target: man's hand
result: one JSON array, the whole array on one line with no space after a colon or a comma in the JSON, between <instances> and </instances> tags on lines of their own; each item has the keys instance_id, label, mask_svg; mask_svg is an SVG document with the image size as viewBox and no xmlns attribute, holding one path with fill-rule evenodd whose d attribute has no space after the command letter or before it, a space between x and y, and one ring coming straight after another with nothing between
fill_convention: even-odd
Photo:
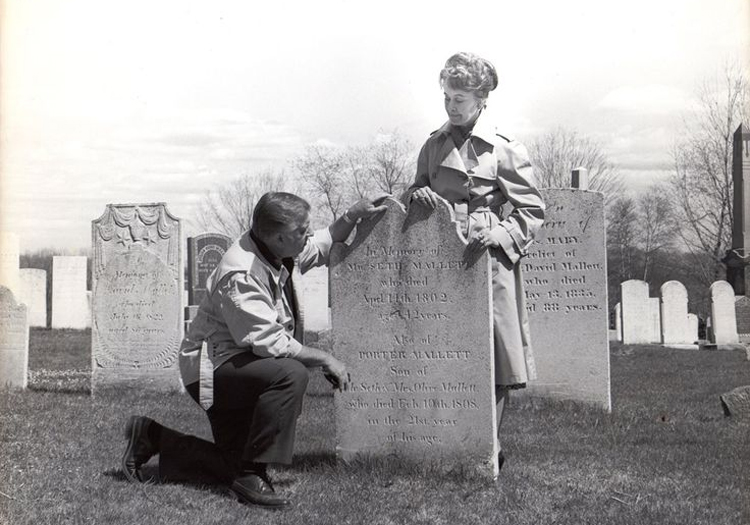
<instances>
[{"instance_id":1,"label":"man's hand","mask_svg":"<svg viewBox=\"0 0 750 525\"><path fill-rule=\"evenodd\" d=\"M361 199L348 208L346 215L350 221L356 222L362 219L368 219L386 210L388 206L382 203L387 196L384 195L374 199L365 198Z\"/></svg>"},{"instance_id":2,"label":"man's hand","mask_svg":"<svg viewBox=\"0 0 750 525\"><path fill-rule=\"evenodd\" d=\"M438 201L439 196L432 189L428 187L421 187L413 192L411 196L411 200L422 206L427 207L433 210L436 208Z\"/></svg>"},{"instance_id":3,"label":"man's hand","mask_svg":"<svg viewBox=\"0 0 750 525\"><path fill-rule=\"evenodd\" d=\"M325 378L332 384L334 388L343 391L347 390L351 380L350 376L346 369L345 364L330 355L330 360L322 367Z\"/></svg>"}]
</instances>

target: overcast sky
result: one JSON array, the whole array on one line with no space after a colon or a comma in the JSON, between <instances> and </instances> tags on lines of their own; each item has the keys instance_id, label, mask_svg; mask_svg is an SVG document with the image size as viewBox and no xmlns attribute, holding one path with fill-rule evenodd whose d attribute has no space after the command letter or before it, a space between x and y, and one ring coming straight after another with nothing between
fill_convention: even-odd
<instances>
[{"instance_id":1,"label":"overcast sky","mask_svg":"<svg viewBox=\"0 0 750 525\"><path fill-rule=\"evenodd\" d=\"M0 31L0 229L19 234L22 252L46 247L73 251L90 246L90 221L101 216L107 203L166 201L173 215L186 219L186 234L195 233L194 206L211 186L270 167L282 168L309 143L359 144L372 140L379 132L397 129L418 145L445 120L437 77L446 57L462 49L490 58L499 71L500 87L490 95L488 111L502 134L524 139L562 125L598 140L634 191L666 176L672 166L669 152L701 82L718 76L727 60L747 64L750 56L750 0L521 1L417 2L382 0L365 2L323 1L59 0L1 0L3 8Z\"/></svg>"}]
</instances>

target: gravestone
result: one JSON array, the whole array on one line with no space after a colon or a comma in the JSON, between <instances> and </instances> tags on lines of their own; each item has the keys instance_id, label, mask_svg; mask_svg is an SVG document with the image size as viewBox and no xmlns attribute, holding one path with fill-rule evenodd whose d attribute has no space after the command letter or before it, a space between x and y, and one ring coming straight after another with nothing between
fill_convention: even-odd
<instances>
[{"instance_id":1,"label":"gravestone","mask_svg":"<svg viewBox=\"0 0 750 525\"><path fill-rule=\"evenodd\" d=\"M746 296L735 296L735 307L737 331L740 342L746 343L750 343L750 297Z\"/></svg>"},{"instance_id":2,"label":"gravestone","mask_svg":"<svg viewBox=\"0 0 750 525\"><path fill-rule=\"evenodd\" d=\"M93 258L92 389L107 385L150 386L158 389L171 390L180 388L177 356L182 336L182 314L183 270L181 252L181 222L169 213L164 203L149 204L108 204L102 216L92 222L92 248Z\"/></svg>"},{"instance_id":3,"label":"gravestone","mask_svg":"<svg viewBox=\"0 0 750 525\"><path fill-rule=\"evenodd\" d=\"M692 342L698 343L699 339L699 320L697 315L689 312L688 317L688 335Z\"/></svg>"},{"instance_id":4,"label":"gravestone","mask_svg":"<svg viewBox=\"0 0 750 525\"><path fill-rule=\"evenodd\" d=\"M52 283L52 315L51 328L65 328L84 329L90 326L90 316L86 285L87 279L87 256L53 256Z\"/></svg>"},{"instance_id":5,"label":"gravestone","mask_svg":"<svg viewBox=\"0 0 750 525\"><path fill-rule=\"evenodd\" d=\"M724 344L739 343L737 329L735 311L735 297L733 287L726 281L716 281L710 286L711 298L711 310L712 332L713 338L712 343L719 345Z\"/></svg>"},{"instance_id":6,"label":"gravestone","mask_svg":"<svg viewBox=\"0 0 750 525\"><path fill-rule=\"evenodd\" d=\"M345 460L359 456L394 456L410 461L429 462L446 469L459 468L490 478L498 474L489 258L485 252L479 257L469 255L449 207L442 199L434 213L415 205L407 215L400 203L387 198L387 212L361 224L350 246L340 243L333 245L330 262L333 352L345 362L353 380L350 390L335 394L337 456Z\"/></svg>"},{"instance_id":7,"label":"gravestone","mask_svg":"<svg viewBox=\"0 0 750 525\"><path fill-rule=\"evenodd\" d=\"M671 280L664 283L660 288L661 304L661 321L662 333L661 340L662 344L669 346L675 344L680 345L693 344L695 341L688 325L688 292L684 285L678 281Z\"/></svg>"},{"instance_id":8,"label":"gravestone","mask_svg":"<svg viewBox=\"0 0 750 525\"><path fill-rule=\"evenodd\" d=\"M750 295L750 272L747 268L750 263L750 130L742 123L733 134L732 176L733 182L733 214L732 247L727 253L723 261L727 266L727 279L732 285L736 296Z\"/></svg>"},{"instance_id":9,"label":"gravestone","mask_svg":"<svg viewBox=\"0 0 750 525\"><path fill-rule=\"evenodd\" d=\"M649 300L649 288L646 282L639 280L629 280L621 283L621 297L623 340L623 344L643 344L651 342L651 324Z\"/></svg>"},{"instance_id":10,"label":"gravestone","mask_svg":"<svg viewBox=\"0 0 750 525\"><path fill-rule=\"evenodd\" d=\"M28 360L29 330L27 319L27 309L25 305L17 303L10 289L4 286L0 286L0 387L26 388L28 381Z\"/></svg>"},{"instance_id":11,"label":"gravestone","mask_svg":"<svg viewBox=\"0 0 750 525\"><path fill-rule=\"evenodd\" d=\"M648 301L649 307L649 343L661 343L661 326L660 303L659 298L655 298L649 297Z\"/></svg>"},{"instance_id":12,"label":"gravestone","mask_svg":"<svg viewBox=\"0 0 750 525\"><path fill-rule=\"evenodd\" d=\"M47 273L44 269L28 268L22 268L19 273L19 286L18 301L27 306L28 323L30 327L47 327Z\"/></svg>"},{"instance_id":13,"label":"gravestone","mask_svg":"<svg viewBox=\"0 0 750 525\"><path fill-rule=\"evenodd\" d=\"M229 236L217 233L205 233L197 236L188 238L188 305L200 305L206 294L206 280L219 263L233 241Z\"/></svg>"},{"instance_id":14,"label":"gravestone","mask_svg":"<svg viewBox=\"0 0 750 525\"><path fill-rule=\"evenodd\" d=\"M526 305L529 316L531 339L537 370L537 380L531 381L521 395L539 396L580 401L611 411L608 317L604 211L602 193L572 189L547 189L541 191L546 205L545 222L527 256L520 261L524 283Z\"/></svg>"},{"instance_id":15,"label":"gravestone","mask_svg":"<svg viewBox=\"0 0 750 525\"><path fill-rule=\"evenodd\" d=\"M728 416L745 419L750 419L750 386L740 386L720 396L721 403L725 416Z\"/></svg>"},{"instance_id":16,"label":"gravestone","mask_svg":"<svg viewBox=\"0 0 750 525\"><path fill-rule=\"evenodd\" d=\"M615 307L615 328L617 335L617 341L622 342L623 338L622 327L622 322L621 303L618 302Z\"/></svg>"},{"instance_id":17,"label":"gravestone","mask_svg":"<svg viewBox=\"0 0 750 525\"><path fill-rule=\"evenodd\" d=\"M307 272L298 279L295 277L295 285L297 288L301 309L304 313L304 326L306 331L315 332L320 332L330 328L328 298L328 272L326 268L322 267L316 267Z\"/></svg>"},{"instance_id":18,"label":"gravestone","mask_svg":"<svg viewBox=\"0 0 750 525\"><path fill-rule=\"evenodd\" d=\"M14 233L8 232L0 232L0 286L6 286L17 295L19 291L19 273L20 251L19 239Z\"/></svg>"}]
</instances>

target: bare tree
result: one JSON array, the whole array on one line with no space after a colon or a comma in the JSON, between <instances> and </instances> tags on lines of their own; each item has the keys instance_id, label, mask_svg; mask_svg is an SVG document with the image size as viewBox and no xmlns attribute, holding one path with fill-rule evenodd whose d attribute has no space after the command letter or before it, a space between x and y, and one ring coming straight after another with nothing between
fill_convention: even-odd
<instances>
[{"instance_id":1,"label":"bare tree","mask_svg":"<svg viewBox=\"0 0 750 525\"><path fill-rule=\"evenodd\" d=\"M414 176L416 157L416 152L412 143L406 138L402 136L398 130L394 130L391 134L380 134L372 145L370 153L370 176L376 190L393 195L401 192L411 183Z\"/></svg>"},{"instance_id":2,"label":"bare tree","mask_svg":"<svg viewBox=\"0 0 750 525\"><path fill-rule=\"evenodd\" d=\"M642 280L648 282L656 254L660 251L668 249L671 245L674 238L675 224L672 218L672 205L666 193L657 186L652 186L648 191L638 197L637 205L639 218L637 222L638 242L642 255L643 263Z\"/></svg>"},{"instance_id":3,"label":"bare tree","mask_svg":"<svg viewBox=\"0 0 750 525\"><path fill-rule=\"evenodd\" d=\"M277 173L270 169L259 173L243 175L222 186L207 192L199 205L197 219L198 224L207 231L223 233L233 238L239 237L249 226L253 210L258 199L265 193L272 191L282 191L286 189L287 182L283 172Z\"/></svg>"},{"instance_id":4,"label":"bare tree","mask_svg":"<svg viewBox=\"0 0 750 525\"><path fill-rule=\"evenodd\" d=\"M347 184L345 174L347 163L345 152L338 148L319 144L314 144L307 147L302 155L295 160L294 164L301 182L309 191L315 200L315 204L322 206L326 210L333 220L337 219L347 204L346 196L351 186Z\"/></svg>"},{"instance_id":5,"label":"bare tree","mask_svg":"<svg viewBox=\"0 0 750 525\"><path fill-rule=\"evenodd\" d=\"M532 139L528 145L532 165L540 187L561 188L570 188L572 170L580 167L587 168L589 175L589 189L604 193L606 206L616 198L623 188L623 183L617 169L610 161L597 142L574 131L560 127Z\"/></svg>"},{"instance_id":6,"label":"bare tree","mask_svg":"<svg viewBox=\"0 0 750 525\"><path fill-rule=\"evenodd\" d=\"M706 82L699 88L697 109L686 119L684 136L675 145L673 150L674 172L670 180L680 224L679 234L695 260L700 265L704 281L708 283L721 278L722 268L721 260L731 245L733 217L733 184L731 171L733 134L741 122L748 117L749 86L747 78L739 66L727 65L720 79Z\"/></svg>"}]
</instances>

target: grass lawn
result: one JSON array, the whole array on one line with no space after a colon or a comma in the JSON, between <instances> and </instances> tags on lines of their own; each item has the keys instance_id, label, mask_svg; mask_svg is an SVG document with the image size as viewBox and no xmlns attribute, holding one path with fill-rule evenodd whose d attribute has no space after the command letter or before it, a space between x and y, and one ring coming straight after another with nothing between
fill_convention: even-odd
<instances>
[{"instance_id":1,"label":"grass lawn","mask_svg":"<svg viewBox=\"0 0 750 525\"><path fill-rule=\"evenodd\" d=\"M504 425L507 462L496 483L436 474L426 466L386 460L347 465L337 464L334 457L333 400L328 384L317 373L313 376L300 420L294 466L271 471L278 488L294 500L293 509L272 511L240 505L221 487L127 483L118 464L125 445L123 427L128 414L146 414L176 429L208 437L210 432L204 413L185 395L150 392L107 392L93 398L88 395L89 331L32 330L29 391L0 391L0 524L224 524L245 523L288 524L750 524L750 423L724 417L718 396L737 386L750 384L750 363L742 351L680 351L651 346L612 346L612 415L570 403L540 402L511 404Z\"/></svg>"}]
</instances>

